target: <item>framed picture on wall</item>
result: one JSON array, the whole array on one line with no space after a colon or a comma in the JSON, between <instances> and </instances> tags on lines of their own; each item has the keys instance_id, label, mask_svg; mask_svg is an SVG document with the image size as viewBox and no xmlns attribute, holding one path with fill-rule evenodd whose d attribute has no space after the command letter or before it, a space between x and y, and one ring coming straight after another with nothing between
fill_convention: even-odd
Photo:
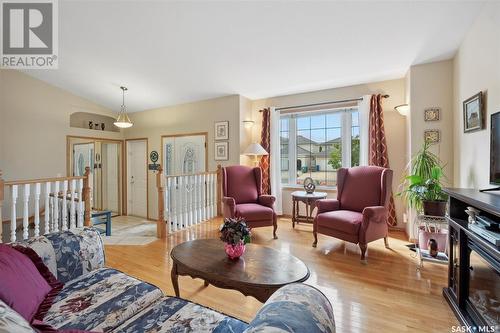
<instances>
[{"instance_id":1,"label":"framed picture on wall","mask_svg":"<svg viewBox=\"0 0 500 333\"><path fill-rule=\"evenodd\" d=\"M464 131L465 132L470 132L483 129L483 95L481 91L475 95L469 98L463 102Z\"/></svg>"},{"instance_id":2,"label":"framed picture on wall","mask_svg":"<svg viewBox=\"0 0 500 333\"><path fill-rule=\"evenodd\" d=\"M228 140L229 138L229 121L218 121L220 122L215 122L215 140Z\"/></svg>"},{"instance_id":3,"label":"framed picture on wall","mask_svg":"<svg viewBox=\"0 0 500 333\"><path fill-rule=\"evenodd\" d=\"M214 143L215 153L214 151L215 160L219 161L222 160L228 160L228 142L216 142Z\"/></svg>"},{"instance_id":4,"label":"framed picture on wall","mask_svg":"<svg viewBox=\"0 0 500 333\"><path fill-rule=\"evenodd\" d=\"M428 130L425 130L424 133L424 140L427 142L432 143L436 143L440 142L440 131L437 129L432 129Z\"/></svg>"}]
</instances>

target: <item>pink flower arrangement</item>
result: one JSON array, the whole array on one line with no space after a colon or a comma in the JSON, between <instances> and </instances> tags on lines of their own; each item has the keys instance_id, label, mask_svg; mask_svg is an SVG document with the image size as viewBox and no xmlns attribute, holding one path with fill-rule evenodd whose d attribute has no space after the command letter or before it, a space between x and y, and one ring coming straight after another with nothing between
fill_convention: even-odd
<instances>
[{"instance_id":1,"label":"pink flower arrangement","mask_svg":"<svg viewBox=\"0 0 500 333\"><path fill-rule=\"evenodd\" d=\"M221 226L220 231L221 235L220 238L225 244L224 248L226 253L229 258L233 260L237 259L244 254L245 250L245 244L250 242L250 228L246 224L245 220L240 218L233 219L228 217Z\"/></svg>"}]
</instances>

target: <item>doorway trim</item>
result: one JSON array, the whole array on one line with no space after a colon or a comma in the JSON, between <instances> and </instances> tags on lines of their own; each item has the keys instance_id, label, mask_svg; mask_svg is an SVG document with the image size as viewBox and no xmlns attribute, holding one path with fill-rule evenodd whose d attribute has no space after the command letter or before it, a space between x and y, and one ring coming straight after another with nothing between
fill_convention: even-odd
<instances>
[{"instance_id":1,"label":"doorway trim","mask_svg":"<svg viewBox=\"0 0 500 333\"><path fill-rule=\"evenodd\" d=\"M114 139L103 137L80 136L76 135L66 135L66 173L68 177L72 175L72 171L70 166L72 157L71 146L70 139L80 139L96 141L105 141L119 143L121 144L121 155L124 156L126 151L125 146L125 141L120 139ZM125 194L126 190L125 184L125 177L122 177L121 181L118 182L119 187L119 191L121 195L121 204L120 215L124 215ZM124 171L126 166L125 162L125 158L122 158L121 165L122 175L125 175Z\"/></svg>"},{"instance_id":2,"label":"doorway trim","mask_svg":"<svg viewBox=\"0 0 500 333\"><path fill-rule=\"evenodd\" d=\"M160 164L163 170L164 169L163 160L164 156L163 155L163 138L181 137L192 136L199 136L204 135L205 137L205 169L207 172L209 171L208 166L208 132L196 132L192 133L188 133L169 135L161 135L161 139L160 145L161 143L160 160Z\"/></svg>"},{"instance_id":3,"label":"doorway trim","mask_svg":"<svg viewBox=\"0 0 500 333\"><path fill-rule=\"evenodd\" d=\"M145 164L146 172L146 203L147 217L146 215L147 220L151 220L150 216L149 203L149 172L148 167L149 155L148 157L149 151L149 141L147 137L137 138L125 139L124 149L125 151L124 156L124 165L125 163L124 172L124 215L128 215L128 186L127 182L128 172L128 142L133 141L146 141L146 166Z\"/></svg>"}]
</instances>

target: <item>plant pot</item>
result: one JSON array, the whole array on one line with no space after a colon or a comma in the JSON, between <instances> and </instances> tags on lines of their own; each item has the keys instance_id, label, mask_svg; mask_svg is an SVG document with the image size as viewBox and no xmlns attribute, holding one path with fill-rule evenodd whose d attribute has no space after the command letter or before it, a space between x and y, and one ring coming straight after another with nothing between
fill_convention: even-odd
<instances>
[{"instance_id":1,"label":"plant pot","mask_svg":"<svg viewBox=\"0 0 500 333\"><path fill-rule=\"evenodd\" d=\"M425 215L436 216L445 216L447 202L445 201L423 201L423 207L424 213Z\"/></svg>"},{"instance_id":2,"label":"plant pot","mask_svg":"<svg viewBox=\"0 0 500 333\"><path fill-rule=\"evenodd\" d=\"M242 241L241 243L235 245L227 243L225 243L224 248L227 255L229 259L234 260L236 260L244 254L245 250L245 245Z\"/></svg>"}]
</instances>

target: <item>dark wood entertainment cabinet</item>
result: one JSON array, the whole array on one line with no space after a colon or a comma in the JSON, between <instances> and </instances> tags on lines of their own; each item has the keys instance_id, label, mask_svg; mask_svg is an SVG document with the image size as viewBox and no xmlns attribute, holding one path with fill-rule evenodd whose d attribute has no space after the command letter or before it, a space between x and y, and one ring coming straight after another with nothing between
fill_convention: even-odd
<instances>
[{"instance_id":1,"label":"dark wood entertainment cabinet","mask_svg":"<svg viewBox=\"0 0 500 333\"><path fill-rule=\"evenodd\" d=\"M468 228L468 215L464 212L469 207L473 207L481 211L481 215L500 223L500 192L495 193L483 193L473 189L463 189L449 188L445 190L449 196L449 217L447 218L449 227L449 256L448 287L443 289L443 294L462 325L475 328L475 332L500 332L500 252L498 248Z\"/></svg>"}]
</instances>

